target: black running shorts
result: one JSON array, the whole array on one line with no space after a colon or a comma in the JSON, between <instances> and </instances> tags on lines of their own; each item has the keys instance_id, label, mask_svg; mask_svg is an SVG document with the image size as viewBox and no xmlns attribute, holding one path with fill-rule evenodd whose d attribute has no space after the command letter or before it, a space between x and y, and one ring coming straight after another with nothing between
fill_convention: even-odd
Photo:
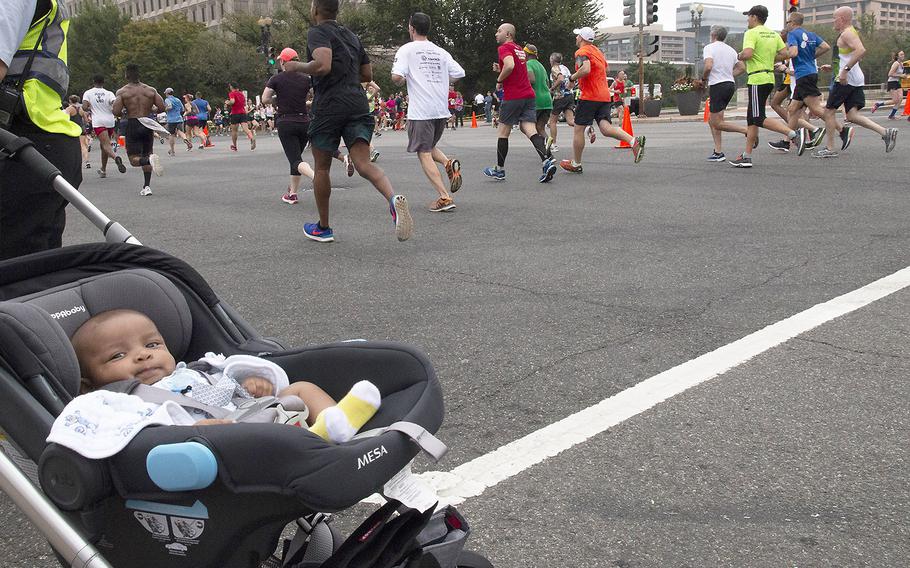
<instances>
[{"instance_id":1,"label":"black running shorts","mask_svg":"<svg viewBox=\"0 0 910 568\"><path fill-rule=\"evenodd\" d=\"M371 142L375 126L375 121L372 115L368 112L357 115L339 115L317 114L312 117L309 129L310 142L313 147L325 152L334 153L338 148L342 139L347 147L351 148L358 140L362 140L368 144Z\"/></svg>"},{"instance_id":2,"label":"black running shorts","mask_svg":"<svg viewBox=\"0 0 910 568\"><path fill-rule=\"evenodd\" d=\"M604 120L612 124L611 117L613 103L604 101L590 101L582 99L578 101L576 109L575 120L576 125L589 126L597 122Z\"/></svg>"},{"instance_id":3,"label":"black running shorts","mask_svg":"<svg viewBox=\"0 0 910 568\"><path fill-rule=\"evenodd\" d=\"M153 149L154 139L153 132L142 124L137 118L129 118L126 122L124 137L127 155L131 156L135 155L142 156L147 156L151 154Z\"/></svg>"},{"instance_id":4,"label":"black running shorts","mask_svg":"<svg viewBox=\"0 0 910 568\"><path fill-rule=\"evenodd\" d=\"M817 86L818 76L817 74L811 74L800 78L796 79L795 89L793 93L793 100L802 101L806 98L816 97L821 95L821 93Z\"/></svg>"},{"instance_id":5,"label":"black running shorts","mask_svg":"<svg viewBox=\"0 0 910 568\"><path fill-rule=\"evenodd\" d=\"M230 114L230 124L233 125L249 122L249 118L248 114Z\"/></svg>"},{"instance_id":6,"label":"black running shorts","mask_svg":"<svg viewBox=\"0 0 910 568\"><path fill-rule=\"evenodd\" d=\"M168 132L172 135L176 134L176 132L184 132L184 122L168 122L166 126Z\"/></svg>"},{"instance_id":7,"label":"black running shorts","mask_svg":"<svg viewBox=\"0 0 910 568\"><path fill-rule=\"evenodd\" d=\"M736 92L735 83L730 81L713 84L709 86L710 110L711 113L718 113L724 111Z\"/></svg>"},{"instance_id":8,"label":"black running shorts","mask_svg":"<svg viewBox=\"0 0 910 568\"><path fill-rule=\"evenodd\" d=\"M557 115L562 112L569 111L574 111L575 105L574 97L570 95L557 98L553 98L553 106L552 113Z\"/></svg>"},{"instance_id":9,"label":"black running shorts","mask_svg":"<svg viewBox=\"0 0 910 568\"><path fill-rule=\"evenodd\" d=\"M747 125L761 127L766 117L766 106L767 100L774 87L774 83L768 83L757 85L748 85L748 98Z\"/></svg>"},{"instance_id":10,"label":"black running shorts","mask_svg":"<svg viewBox=\"0 0 910 568\"><path fill-rule=\"evenodd\" d=\"M895 81L889 80L887 83L887 91L897 90L901 90L901 85L900 81Z\"/></svg>"},{"instance_id":11,"label":"black running shorts","mask_svg":"<svg viewBox=\"0 0 910 568\"><path fill-rule=\"evenodd\" d=\"M536 123L536 107L534 98L529 98L525 99L516 99L503 101L500 109L499 122L506 125L513 126L517 125L522 122Z\"/></svg>"},{"instance_id":12,"label":"black running shorts","mask_svg":"<svg viewBox=\"0 0 910 568\"><path fill-rule=\"evenodd\" d=\"M861 109L865 106L865 100L863 88L839 83L835 82L830 90L826 106L829 109L837 109L843 105L845 112L849 112L852 108Z\"/></svg>"}]
</instances>

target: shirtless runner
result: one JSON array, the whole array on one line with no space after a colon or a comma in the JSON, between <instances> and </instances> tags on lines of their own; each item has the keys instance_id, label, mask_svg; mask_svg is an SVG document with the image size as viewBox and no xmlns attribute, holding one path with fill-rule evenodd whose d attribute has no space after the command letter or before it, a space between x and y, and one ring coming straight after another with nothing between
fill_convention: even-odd
<instances>
[{"instance_id":1,"label":"shirtless runner","mask_svg":"<svg viewBox=\"0 0 910 568\"><path fill-rule=\"evenodd\" d=\"M152 171L159 176L163 175L163 169L159 156L152 152L154 140L153 131L141 123L139 119L149 117L153 110L158 111L165 109L164 100L154 88L140 82L138 66L131 64L126 66L126 78L128 83L117 91L113 107L114 116L121 116L125 108L127 115L127 123L125 131L126 150L131 166L141 167L144 174L144 186L138 195L147 196L152 194L150 184Z\"/></svg>"}]
</instances>

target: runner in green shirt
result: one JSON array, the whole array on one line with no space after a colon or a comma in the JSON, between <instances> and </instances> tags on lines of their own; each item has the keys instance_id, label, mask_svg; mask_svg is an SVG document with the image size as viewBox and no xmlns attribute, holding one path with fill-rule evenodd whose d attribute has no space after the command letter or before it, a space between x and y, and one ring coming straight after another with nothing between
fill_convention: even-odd
<instances>
[{"instance_id":1,"label":"runner in green shirt","mask_svg":"<svg viewBox=\"0 0 910 568\"><path fill-rule=\"evenodd\" d=\"M788 57L787 47L778 33L768 28L764 25L768 17L768 11L765 6L757 5L742 14L748 16L748 29L744 36L743 50L737 58L745 62L748 76L748 100L746 149L737 159L728 161L736 168L752 168L751 152L758 145L758 128L762 127L786 135L790 140L797 141L799 136L783 122L776 119L767 119L765 109L768 98L774 87L774 79L773 70L775 61L781 61Z\"/></svg>"},{"instance_id":2,"label":"runner in green shirt","mask_svg":"<svg viewBox=\"0 0 910 568\"><path fill-rule=\"evenodd\" d=\"M543 138L547 138L546 128L553 108L553 101L550 93L549 74L542 64L538 61L538 51L535 45L529 43L523 48L527 56L527 67L535 95L536 117L536 130Z\"/></svg>"}]
</instances>

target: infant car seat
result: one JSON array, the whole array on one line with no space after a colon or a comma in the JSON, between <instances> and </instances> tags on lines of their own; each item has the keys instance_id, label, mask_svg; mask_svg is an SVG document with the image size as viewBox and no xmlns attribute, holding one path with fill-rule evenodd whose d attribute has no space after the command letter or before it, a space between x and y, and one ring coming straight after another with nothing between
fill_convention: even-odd
<instances>
[{"instance_id":1,"label":"infant car seat","mask_svg":"<svg viewBox=\"0 0 910 568\"><path fill-rule=\"evenodd\" d=\"M400 343L355 341L286 350L278 341L263 338L215 294L199 274L186 263L154 249L124 244L89 244L43 252L0 263L0 426L26 455L37 463L41 486L48 497L114 567L253 567L271 556L284 526L303 515L344 510L375 492L414 458L421 448L411 438L438 431L443 418L442 394L432 366L423 353ZM176 360L194 360L207 352L260 355L283 367L291 379L313 381L338 400L359 379L371 380L382 393L382 407L363 429L383 428L401 422L412 424L409 436L395 429L334 446L300 428L271 424L239 424L224 426L156 426L143 429L119 454L103 460L88 460L70 450L44 441L55 418L80 387L79 368L68 337L90 316L114 308L134 309L148 315L157 325Z\"/></svg>"}]
</instances>

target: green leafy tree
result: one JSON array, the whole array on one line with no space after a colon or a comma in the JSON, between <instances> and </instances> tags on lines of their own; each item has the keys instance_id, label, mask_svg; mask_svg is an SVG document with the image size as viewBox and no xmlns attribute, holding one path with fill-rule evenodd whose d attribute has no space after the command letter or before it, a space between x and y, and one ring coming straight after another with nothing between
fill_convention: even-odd
<instances>
[{"instance_id":1,"label":"green leafy tree","mask_svg":"<svg viewBox=\"0 0 910 568\"><path fill-rule=\"evenodd\" d=\"M116 76L120 78L115 84L122 82L126 65L132 63L138 65L143 82L162 90L167 87L173 87L178 93L194 89L199 81L195 76L195 70L189 62L189 55L204 32L204 24L189 22L183 14L169 14L158 20L132 21L124 27L117 39L112 62L116 71Z\"/></svg>"},{"instance_id":2,"label":"green leafy tree","mask_svg":"<svg viewBox=\"0 0 910 568\"><path fill-rule=\"evenodd\" d=\"M228 37L210 32L205 32L199 36L190 51L187 58L193 78L185 87L195 92L200 90L205 97L216 105L225 99L228 91L227 82L236 82L239 88L248 90L252 98L261 93L268 78L266 65L262 56L251 46Z\"/></svg>"},{"instance_id":3,"label":"green leafy tree","mask_svg":"<svg viewBox=\"0 0 910 568\"><path fill-rule=\"evenodd\" d=\"M111 2L101 4L87 3L82 11L71 22L68 40L69 51L68 56L71 92L80 95L92 85L92 77L97 74L104 75L109 85L117 84L122 75L114 76L111 60L116 50L112 38L116 38L130 20L128 16L121 14L120 10Z\"/></svg>"}]
</instances>

